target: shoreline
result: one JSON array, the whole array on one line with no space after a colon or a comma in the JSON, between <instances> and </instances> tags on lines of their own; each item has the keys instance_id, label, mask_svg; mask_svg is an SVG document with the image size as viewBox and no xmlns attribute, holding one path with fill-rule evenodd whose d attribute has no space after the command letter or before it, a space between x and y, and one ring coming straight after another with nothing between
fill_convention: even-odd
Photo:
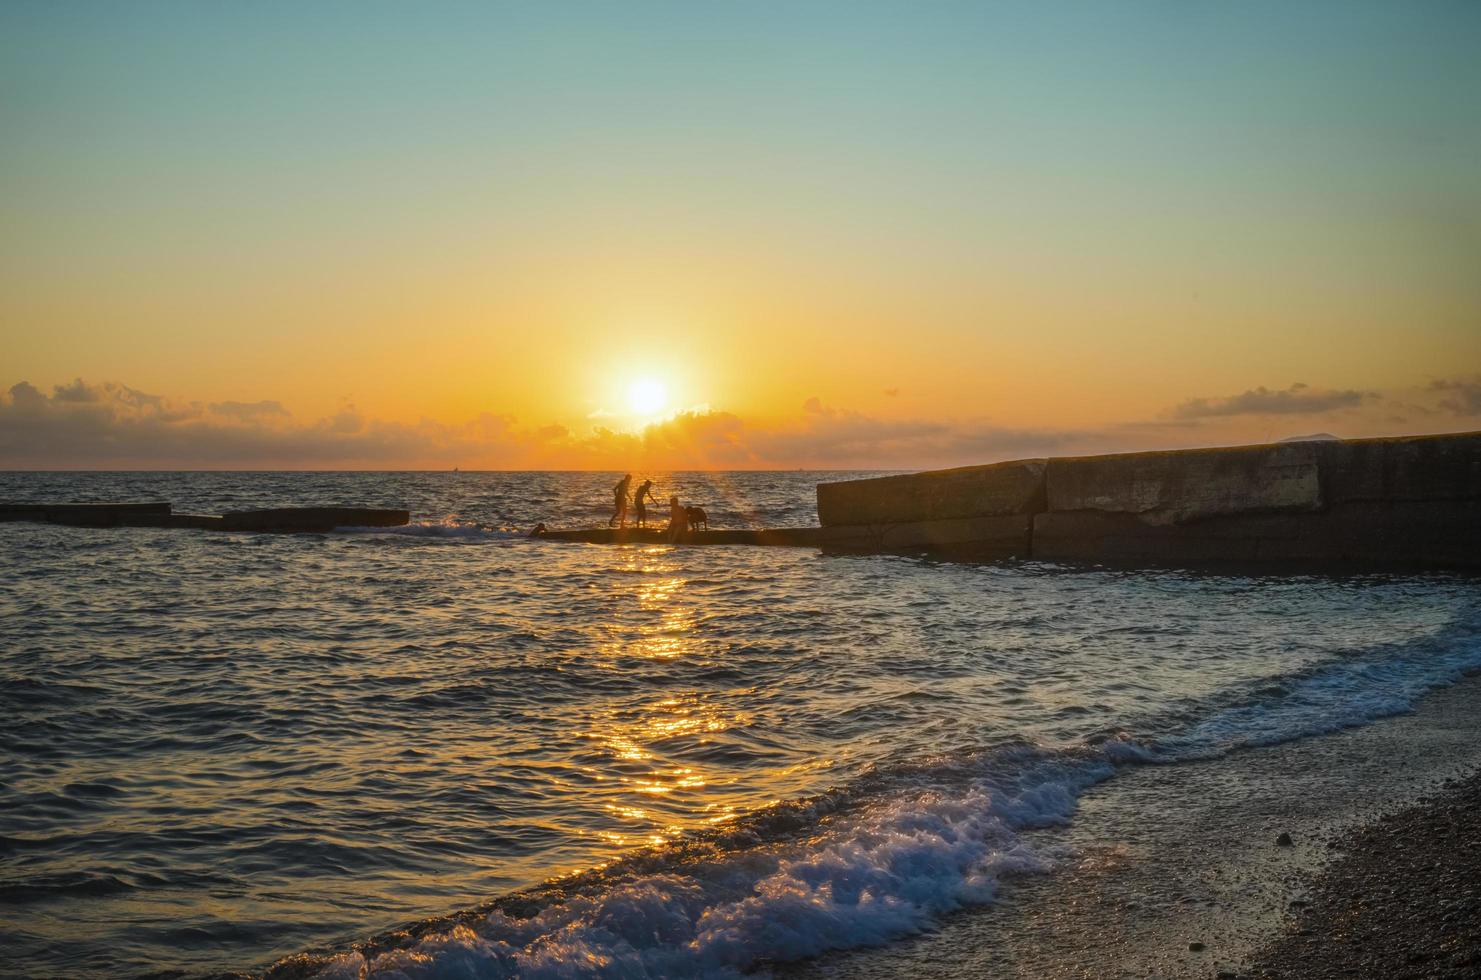
<instances>
[{"instance_id":1,"label":"shoreline","mask_svg":"<svg viewBox=\"0 0 1481 980\"><path fill-rule=\"evenodd\" d=\"M1356 893L1333 884L1348 858L1367 875L1432 872L1448 878L1461 876L1459 859L1431 848L1413 868L1357 858L1391 826L1419 835L1430 822L1447 828L1458 804L1436 791L1463 785L1481 807L1481 674L1426 695L1412 711L1356 728L1268 747L1243 750L1214 761L1136 768L1088 791L1068 826L1032 834L1031 843L1056 859L1052 873L1004 880L996 903L960 911L942 920L935 931L871 949L844 951L774 969L785 980L994 977L999 978L1257 978L1267 980L1344 975L1336 952L1351 925L1318 925L1319 896L1333 888L1332 909ZM1411 947L1435 940L1422 932L1441 898L1427 908L1419 876L1401 890L1411 904L1377 913L1376 928L1403 914L1413 926ZM1312 958L1296 965L1288 946ZM1465 864L1479 881L1480 857ZM1411 971L1417 977L1462 975ZM1468 923L1476 924L1476 903L1470 904ZM1314 938L1324 928L1331 945Z\"/></svg>"},{"instance_id":2,"label":"shoreline","mask_svg":"<svg viewBox=\"0 0 1481 980\"><path fill-rule=\"evenodd\" d=\"M1380 976L1456 980L1481 974L1481 794L1480 769L1466 777L1445 782L1440 791L1397 813L1386 814L1334 842L1343 855L1314 880L1309 904L1298 907L1286 930L1259 950L1241 980L1313 980L1357 976Z\"/></svg>"}]
</instances>

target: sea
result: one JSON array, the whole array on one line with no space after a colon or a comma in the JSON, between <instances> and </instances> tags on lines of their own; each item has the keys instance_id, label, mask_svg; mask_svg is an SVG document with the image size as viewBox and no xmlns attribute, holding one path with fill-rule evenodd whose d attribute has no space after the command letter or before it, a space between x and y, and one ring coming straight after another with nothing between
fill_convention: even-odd
<instances>
[{"instance_id":1,"label":"sea","mask_svg":"<svg viewBox=\"0 0 1481 980\"><path fill-rule=\"evenodd\" d=\"M527 538L529 528L604 525L617 473L410 472L15 473L0 473L0 501L171 501L179 514L314 504L410 508L410 526L292 535L0 524L0 976L565 977L729 977L759 974L828 951L894 943L1003 897L1004 881L1055 874L1068 857L1037 845L1036 830L1076 823L1082 795L1145 766L1223 766L1239 754L1378 721L1481 668L1481 581L1453 575L1273 576L828 554L805 548L576 544ZM841 472L637 473L707 511L715 528L814 525L814 484L863 475ZM1146 818L1173 821L1185 802L1170 791Z\"/></svg>"}]
</instances>

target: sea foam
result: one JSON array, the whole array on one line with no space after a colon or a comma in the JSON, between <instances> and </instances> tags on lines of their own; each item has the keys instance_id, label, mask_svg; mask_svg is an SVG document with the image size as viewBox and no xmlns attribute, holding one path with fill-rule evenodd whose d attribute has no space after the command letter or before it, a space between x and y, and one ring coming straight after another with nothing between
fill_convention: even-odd
<instances>
[{"instance_id":1,"label":"sea foam","mask_svg":"<svg viewBox=\"0 0 1481 980\"><path fill-rule=\"evenodd\" d=\"M1033 844L1023 832L1070 820L1083 791L1127 766L1216 758L1232 751L1334 731L1407 710L1423 694L1481 668L1481 641L1468 633L1332 662L1264 688L1266 697L1211 711L1180 731L1142 740L1121 734L1092 745L1059 749L1016 744L875 775L857 799L818 808L831 816L778 842L760 820L745 845L692 859L620 862L596 876L598 884L522 918L500 910L433 929L410 945L368 955L356 949L322 963L324 978L605 977L736 977L763 965L840 949L876 945L928 928L944 912L992 900L1003 875L1047 872L1056 858Z\"/></svg>"},{"instance_id":2,"label":"sea foam","mask_svg":"<svg viewBox=\"0 0 1481 980\"><path fill-rule=\"evenodd\" d=\"M555 904L526 919L494 911L477 923L461 923L421 939L416 945L367 957L358 951L341 955L323 966L322 977L609 977L736 976L767 961L791 960L830 950L876 944L925 928L939 915L967 904L990 901L1003 874L1044 871L1051 862L1021 838L1020 831L1068 820L1083 789L1114 771L1105 758L1065 756L1031 750L1017 753L1023 766L1013 778L981 778L962 790L901 792L840 820L804 842L780 845L763 843L713 859L656 872L614 872L600 891Z\"/></svg>"}]
</instances>

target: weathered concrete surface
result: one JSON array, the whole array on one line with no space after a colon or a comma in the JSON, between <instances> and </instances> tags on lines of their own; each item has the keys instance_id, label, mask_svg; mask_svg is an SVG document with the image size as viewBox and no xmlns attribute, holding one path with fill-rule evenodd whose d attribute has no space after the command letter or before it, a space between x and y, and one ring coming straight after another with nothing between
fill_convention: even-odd
<instances>
[{"instance_id":1,"label":"weathered concrete surface","mask_svg":"<svg viewBox=\"0 0 1481 980\"><path fill-rule=\"evenodd\" d=\"M386 527L407 525L410 514L407 510L387 509L331 507L310 508L286 508L251 511L230 512L222 516L222 529L236 531L291 532L328 532L337 527Z\"/></svg>"},{"instance_id":2,"label":"weathered concrete surface","mask_svg":"<svg viewBox=\"0 0 1481 980\"><path fill-rule=\"evenodd\" d=\"M1330 504L1359 501L1481 500L1481 432L1451 435L1370 439L1323 443L1315 446L1320 463L1323 499Z\"/></svg>"},{"instance_id":3,"label":"weathered concrete surface","mask_svg":"<svg viewBox=\"0 0 1481 980\"><path fill-rule=\"evenodd\" d=\"M944 557L967 558L983 560L1014 557L1027 558L1030 554L1033 515L1027 514L1008 515L928 521L884 526L880 540L880 550L892 552L925 553Z\"/></svg>"},{"instance_id":4,"label":"weathered concrete surface","mask_svg":"<svg viewBox=\"0 0 1481 980\"><path fill-rule=\"evenodd\" d=\"M1224 562L1284 562L1419 566L1449 568L1481 567L1481 433L1311 443L1051 461L1047 471L1049 511L1034 518L1032 555L1038 559L1170 564Z\"/></svg>"},{"instance_id":5,"label":"weathered concrete surface","mask_svg":"<svg viewBox=\"0 0 1481 980\"><path fill-rule=\"evenodd\" d=\"M820 513L869 516L870 520L852 527L858 550L917 551L949 557L1029 557L1037 559L1151 564L1278 563L1481 568L1481 432L1430 436L1314 442L1029 461L1019 473L1041 472L1044 484L1041 496L1024 495L1036 510L1021 531L1002 516L916 521L916 515L973 507L1012 506L1010 496L973 496L973 482L986 470L999 482L1016 464L818 486Z\"/></svg>"},{"instance_id":6,"label":"weathered concrete surface","mask_svg":"<svg viewBox=\"0 0 1481 980\"><path fill-rule=\"evenodd\" d=\"M1221 515L1319 511L1323 505L1317 443L1293 443L1259 446L1050 459L1046 468L1047 512L1086 511L1135 515L1152 525L1185 524Z\"/></svg>"},{"instance_id":7,"label":"weathered concrete surface","mask_svg":"<svg viewBox=\"0 0 1481 980\"><path fill-rule=\"evenodd\" d=\"M1045 460L1028 460L816 485L819 520L823 526L893 524L1031 513L1043 510Z\"/></svg>"},{"instance_id":8,"label":"weathered concrete surface","mask_svg":"<svg viewBox=\"0 0 1481 980\"><path fill-rule=\"evenodd\" d=\"M0 504L0 521L27 521L82 526L107 527L143 521L161 520L170 517L172 506L166 502L144 503L52 504L19 503L13 504Z\"/></svg>"},{"instance_id":9,"label":"weathered concrete surface","mask_svg":"<svg viewBox=\"0 0 1481 980\"><path fill-rule=\"evenodd\" d=\"M1443 568L1481 568L1481 526L1475 518L1475 502L1392 502L1372 501L1341 504L1322 513L1236 515L1209 519L1192 525L1152 525L1132 515L1083 511L1041 514L1034 517L1033 554L1034 559L1161 565L1236 563L1286 563Z\"/></svg>"},{"instance_id":10,"label":"weathered concrete surface","mask_svg":"<svg viewBox=\"0 0 1481 980\"><path fill-rule=\"evenodd\" d=\"M409 523L409 511L365 508L292 508L230 513L222 517L199 515L174 514L170 503L108 504L0 504L0 521L26 521L90 527L136 527L273 532L327 532L341 526L399 526Z\"/></svg>"}]
</instances>

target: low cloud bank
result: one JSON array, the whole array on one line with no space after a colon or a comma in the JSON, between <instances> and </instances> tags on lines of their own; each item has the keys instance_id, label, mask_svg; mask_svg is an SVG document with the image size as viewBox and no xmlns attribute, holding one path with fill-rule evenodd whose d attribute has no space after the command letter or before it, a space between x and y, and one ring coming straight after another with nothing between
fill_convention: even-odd
<instances>
[{"instance_id":1,"label":"low cloud bank","mask_svg":"<svg viewBox=\"0 0 1481 980\"><path fill-rule=\"evenodd\" d=\"M1274 390L1261 386L1232 396L1210 398L1202 397L1190 399L1175 406L1168 411L1169 417L1184 420L1251 415L1303 415L1327 413L1340 409L1357 407L1383 397L1377 393L1352 389L1342 390L1319 390L1298 382L1283 390Z\"/></svg>"},{"instance_id":2,"label":"low cloud bank","mask_svg":"<svg viewBox=\"0 0 1481 980\"><path fill-rule=\"evenodd\" d=\"M1429 385L1428 391L1441 394L1438 407L1457 416L1481 416L1481 375L1469 378L1442 380L1436 380Z\"/></svg>"},{"instance_id":3,"label":"low cloud bank","mask_svg":"<svg viewBox=\"0 0 1481 980\"><path fill-rule=\"evenodd\" d=\"M641 466L668 468L873 468L938 466L1015 456L1042 455L1093 443L1093 433L1006 427L980 422L881 419L809 400L797 417L761 425L728 412L705 409L683 412L632 433L600 425L580 434L559 423L522 428L513 417L486 413L459 425L424 418L415 424L371 419L350 405L332 416L308 422L299 421L277 400L204 402L173 400L112 382L91 384L79 379L46 392L27 382L16 383L0 400L0 467L19 468L605 468Z\"/></svg>"},{"instance_id":4,"label":"low cloud bank","mask_svg":"<svg viewBox=\"0 0 1481 980\"><path fill-rule=\"evenodd\" d=\"M496 444L511 437L508 419L486 414L460 427L427 420L412 425L368 419L350 405L328 418L301 424L277 401L206 403L174 400L110 382L90 384L80 380L55 387L49 395L27 382L16 383L0 403L0 464L12 468L120 468L301 468L392 467L440 462L440 455L478 444Z\"/></svg>"},{"instance_id":5,"label":"low cloud bank","mask_svg":"<svg viewBox=\"0 0 1481 980\"><path fill-rule=\"evenodd\" d=\"M277 400L190 402L147 393L119 383L76 380L45 391L22 380L0 396L0 468L25 469L353 469L559 469L820 468L855 469L932 468L1016 458L1263 441L1292 434L1271 429L1282 416L1300 416L1303 429L1320 420L1344 436L1412 431L1414 425L1392 411L1402 406L1408 418L1425 418L1430 431L1464 427L1456 422L1481 418L1480 377L1441 380L1408 392L1409 402L1357 390L1321 390L1298 384L1279 391L1258 387L1228 398L1193 398L1163 413L1161 420L1133 420L1092 430L1004 426L987 420L881 418L808 398L791 417L761 422L705 407L682 413L630 433L589 421L594 427L579 432L560 424L523 425L513 416L485 413L460 424L423 418L414 423L374 419L350 405L325 418L302 422Z\"/></svg>"}]
</instances>

